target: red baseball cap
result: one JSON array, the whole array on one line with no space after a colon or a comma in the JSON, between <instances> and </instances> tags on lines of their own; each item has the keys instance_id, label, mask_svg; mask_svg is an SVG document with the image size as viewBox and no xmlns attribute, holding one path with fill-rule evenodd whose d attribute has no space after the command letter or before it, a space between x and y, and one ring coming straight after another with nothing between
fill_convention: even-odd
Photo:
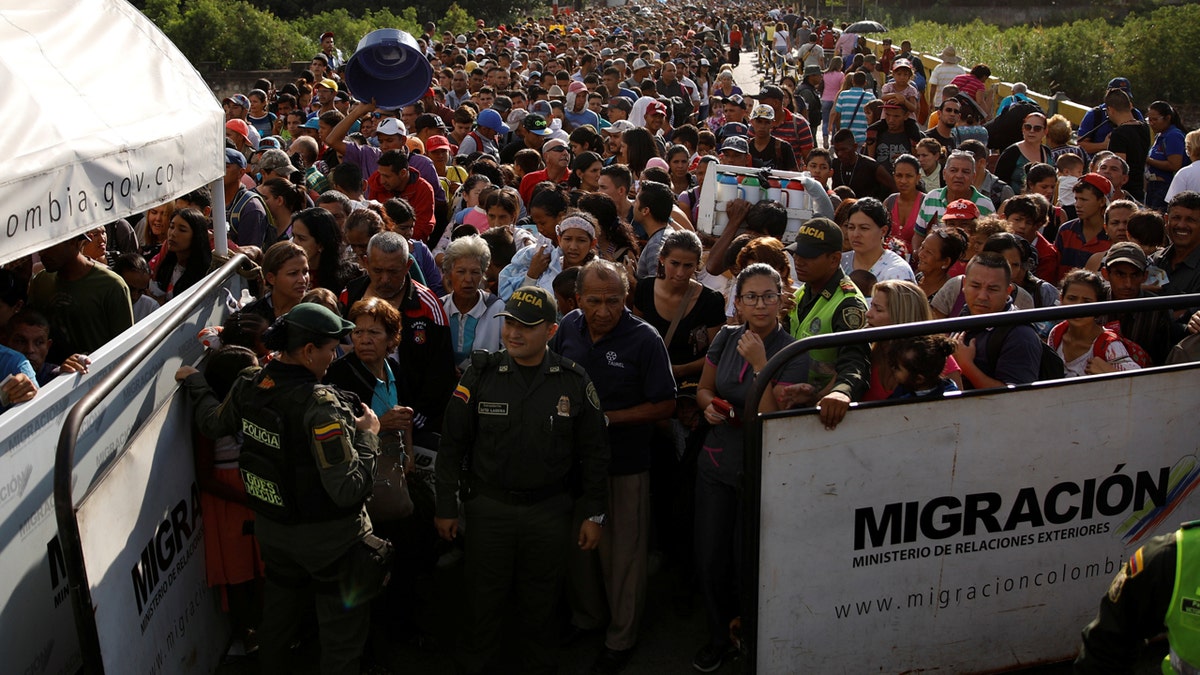
<instances>
[{"instance_id":1,"label":"red baseball cap","mask_svg":"<svg viewBox=\"0 0 1200 675\"><path fill-rule=\"evenodd\" d=\"M435 135L428 138L425 143L425 150L427 154L442 149L449 149L451 145L446 137L442 135Z\"/></svg>"},{"instance_id":2,"label":"red baseball cap","mask_svg":"<svg viewBox=\"0 0 1200 675\"><path fill-rule=\"evenodd\" d=\"M664 115L667 113L665 104L660 101L653 101L646 106L645 116L660 114Z\"/></svg>"},{"instance_id":3,"label":"red baseball cap","mask_svg":"<svg viewBox=\"0 0 1200 675\"><path fill-rule=\"evenodd\" d=\"M948 205L945 213L942 217L942 221L953 220L965 220L978 219L981 215L977 206L969 200L965 199L960 199L952 202Z\"/></svg>"},{"instance_id":4,"label":"red baseball cap","mask_svg":"<svg viewBox=\"0 0 1200 675\"><path fill-rule=\"evenodd\" d=\"M1111 181L1104 176L1098 173L1088 173L1080 178L1080 183L1086 183L1102 193L1106 200L1112 192L1113 188Z\"/></svg>"}]
</instances>

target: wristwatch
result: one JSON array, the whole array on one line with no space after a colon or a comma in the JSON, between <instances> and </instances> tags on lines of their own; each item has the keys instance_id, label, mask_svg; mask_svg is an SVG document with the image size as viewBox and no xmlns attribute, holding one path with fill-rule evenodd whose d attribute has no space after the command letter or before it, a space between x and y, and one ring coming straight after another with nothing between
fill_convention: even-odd
<instances>
[{"instance_id":1,"label":"wristwatch","mask_svg":"<svg viewBox=\"0 0 1200 675\"><path fill-rule=\"evenodd\" d=\"M607 524L608 519L606 514L598 514L588 518L589 521L603 527Z\"/></svg>"}]
</instances>

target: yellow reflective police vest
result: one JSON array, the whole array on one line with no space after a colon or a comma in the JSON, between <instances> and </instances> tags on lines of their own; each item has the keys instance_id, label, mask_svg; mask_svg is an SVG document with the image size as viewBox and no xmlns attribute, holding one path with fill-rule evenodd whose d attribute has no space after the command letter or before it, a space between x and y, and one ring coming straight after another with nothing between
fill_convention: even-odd
<instances>
[{"instance_id":1,"label":"yellow reflective police vest","mask_svg":"<svg viewBox=\"0 0 1200 675\"><path fill-rule=\"evenodd\" d=\"M803 319L794 313L797 319L791 326L791 334L798 340L833 332L832 327L836 310L846 298L862 295L848 276L843 276L836 289L829 297L821 296ZM810 359L810 369L808 382L818 390L824 388L835 376L838 347L811 350L807 353ZM797 308L805 303L805 294L811 291L809 284L804 284L797 292L795 297Z\"/></svg>"},{"instance_id":2,"label":"yellow reflective police vest","mask_svg":"<svg viewBox=\"0 0 1200 675\"><path fill-rule=\"evenodd\" d=\"M1167 628L1170 650L1162 665L1162 672L1166 675L1188 675L1200 672L1200 520L1186 525L1176 531L1176 562L1175 585L1164 623Z\"/></svg>"}]
</instances>

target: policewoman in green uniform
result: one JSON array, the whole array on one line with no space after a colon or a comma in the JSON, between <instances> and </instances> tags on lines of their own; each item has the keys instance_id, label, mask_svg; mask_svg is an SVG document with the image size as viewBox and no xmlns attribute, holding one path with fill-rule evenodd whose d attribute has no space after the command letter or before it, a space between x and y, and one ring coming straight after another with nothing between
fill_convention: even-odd
<instances>
[{"instance_id":1,"label":"policewoman in green uniform","mask_svg":"<svg viewBox=\"0 0 1200 675\"><path fill-rule=\"evenodd\" d=\"M1131 673L1146 640L1166 631L1170 647L1169 653L1161 664L1164 675L1193 675L1200 672L1200 521L1191 521L1172 533L1155 537L1136 551L1118 572L1101 602L1098 616L1082 630L1083 644L1075 665L1075 672L1085 674Z\"/></svg>"},{"instance_id":2,"label":"policewoman in green uniform","mask_svg":"<svg viewBox=\"0 0 1200 675\"><path fill-rule=\"evenodd\" d=\"M493 353L475 352L447 408L435 469L437 501L435 523L441 537L453 541L458 529L458 497L463 501L466 538L467 621L463 646L457 653L457 667L462 673L555 673L558 648L556 610L563 580L575 496L585 518L576 536L579 548L589 551L598 545L605 517L609 455L605 422L596 390L582 367L548 349L547 343L556 331L557 308L553 296L543 288L523 287L514 292L501 313L503 350ZM520 619L516 652L526 661L516 669L496 664L505 622Z\"/></svg>"},{"instance_id":3,"label":"policewoman in green uniform","mask_svg":"<svg viewBox=\"0 0 1200 675\"><path fill-rule=\"evenodd\" d=\"M319 626L322 674L357 673L369 626L368 600L383 589L391 545L375 536L364 505L372 490L379 444L379 421L370 408L347 401L334 388L318 384L336 355L337 340L355 327L321 305L302 303L277 320L263 336L265 345L278 355L264 367L244 370L223 402L216 399L197 370L184 366L175 374L192 397L198 430L213 438L240 432L243 442L239 465L251 507L256 511L255 532L266 567L267 580L260 634L260 664L263 673L288 673L296 670L287 660L299 622L315 608Z\"/></svg>"},{"instance_id":4,"label":"policewoman in green uniform","mask_svg":"<svg viewBox=\"0 0 1200 675\"><path fill-rule=\"evenodd\" d=\"M788 332L799 341L817 335L861 329L865 324L866 302L863 295L840 267L843 241L842 230L831 220L819 216L805 222L798 231L795 241L784 249L792 254L797 279L803 283L793 296L793 306L784 318ZM820 398L822 422L839 422L848 409L850 401L861 397L869 384L870 364L870 348L867 342L809 351L810 369L807 384L788 386L788 395L780 397L784 405L811 404L814 398ZM807 397L799 392L810 392Z\"/></svg>"}]
</instances>

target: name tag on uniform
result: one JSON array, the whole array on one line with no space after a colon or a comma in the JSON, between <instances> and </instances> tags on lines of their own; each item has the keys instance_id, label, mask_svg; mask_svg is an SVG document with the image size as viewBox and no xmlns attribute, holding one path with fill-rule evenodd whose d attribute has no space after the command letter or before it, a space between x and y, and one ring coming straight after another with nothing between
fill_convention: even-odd
<instances>
[{"instance_id":1,"label":"name tag on uniform","mask_svg":"<svg viewBox=\"0 0 1200 675\"><path fill-rule=\"evenodd\" d=\"M484 415L497 415L504 416L508 415L508 403L479 402L478 407L478 413Z\"/></svg>"}]
</instances>

